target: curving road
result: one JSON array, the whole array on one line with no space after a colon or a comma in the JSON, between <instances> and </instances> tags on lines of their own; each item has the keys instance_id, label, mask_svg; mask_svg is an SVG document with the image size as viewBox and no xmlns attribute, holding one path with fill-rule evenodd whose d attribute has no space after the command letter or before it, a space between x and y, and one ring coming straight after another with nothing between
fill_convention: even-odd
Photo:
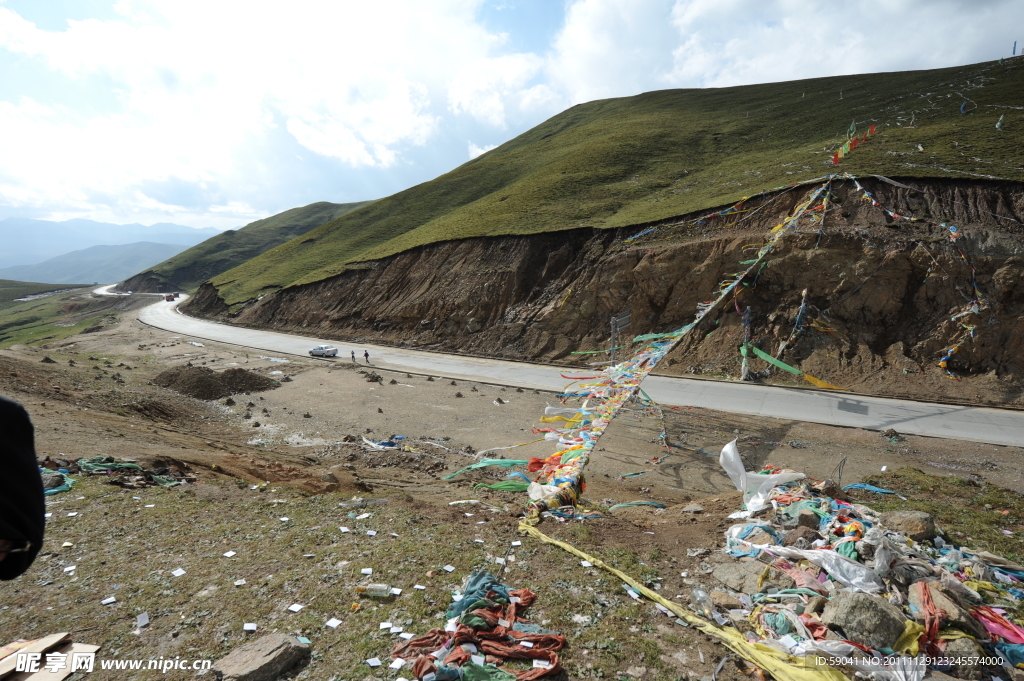
<instances>
[{"instance_id":1,"label":"curving road","mask_svg":"<svg viewBox=\"0 0 1024 681\"><path fill-rule=\"evenodd\" d=\"M644 390L659 403L677 406L697 406L721 411L874 430L894 429L902 433L1013 446L1024 445L1024 412L975 407L956 406L761 385L651 376L643 383ZM319 339L225 325L186 316L176 309L185 297L180 300L173 302L160 301L139 311L138 317L143 323L179 334L276 353L308 356L308 350L316 344L332 343L339 347L341 361L349 361L349 350L355 350L360 359L364 349L369 350L374 367L537 389L562 391L568 381L558 376L563 369L551 366L367 345L351 345ZM110 295L108 286L95 290L97 294Z\"/></svg>"}]
</instances>

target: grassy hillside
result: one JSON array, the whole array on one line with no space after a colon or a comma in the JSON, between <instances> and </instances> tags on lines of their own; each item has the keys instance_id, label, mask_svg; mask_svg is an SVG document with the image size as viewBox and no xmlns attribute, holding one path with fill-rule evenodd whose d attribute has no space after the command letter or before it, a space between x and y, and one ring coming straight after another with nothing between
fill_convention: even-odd
<instances>
[{"instance_id":1,"label":"grassy hillside","mask_svg":"<svg viewBox=\"0 0 1024 681\"><path fill-rule=\"evenodd\" d=\"M590 226L604 228L633 225L734 202L745 195L834 172L929 177L991 177L1024 181L1024 58L938 70L847 76L717 89L666 90L578 105L453 171L337 219L212 279L224 301L233 306L280 287L323 279L366 261L432 242L485 235L526 234ZM845 158L838 168L829 164L832 152L844 142L852 120L862 133L875 123L877 136ZM1006 115L1002 131L994 128L1001 113Z\"/></svg>"},{"instance_id":2,"label":"grassy hillside","mask_svg":"<svg viewBox=\"0 0 1024 681\"><path fill-rule=\"evenodd\" d=\"M16 299L48 292L70 288L70 286L56 286L50 283L45 283L29 282L0 279L0 311L17 303Z\"/></svg>"},{"instance_id":3,"label":"grassy hillside","mask_svg":"<svg viewBox=\"0 0 1024 681\"><path fill-rule=\"evenodd\" d=\"M240 229L225 231L148 269L133 276L124 282L123 288L130 290L146 290L193 289L204 281L332 220L371 203L371 201L337 204L322 202L288 210L273 216L251 223ZM143 286L148 280L149 286Z\"/></svg>"},{"instance_id":4,"label":"grassy hillside","mask_svg":"<svg viewBox=\"0 0 1024 681\"><path fill-rule=\"evenodd\" d=\"M188 247L184 245L144 242L119 245L98 245L74 251L34 264L11 267L0 270L0 276L64 284L78 282L109 283L118 281L136 272L142 267L146 267L182 252Z\"/></svg>"}]
</instances>

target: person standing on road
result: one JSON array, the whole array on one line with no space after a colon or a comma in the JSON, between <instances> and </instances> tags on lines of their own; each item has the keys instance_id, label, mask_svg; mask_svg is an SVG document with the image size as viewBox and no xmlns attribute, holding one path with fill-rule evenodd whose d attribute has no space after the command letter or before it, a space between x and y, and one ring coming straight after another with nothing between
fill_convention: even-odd
<instances>
[{"instance_id":1,"label":"person standing on road","mask_svg":"<svg viewBox=\"0 0 1024 681\"><path fill-rule=\"evenodd\" d=\"M352 350L351 353L351 360L354 364L355 363L357 362L354 350Z\"/></svg>"},{"instance_id":2,"label":"person standing on road","mask_svg":"<svg viewBox=\"0 0 1024 681\"><path fill-rule=\"evenodd\" d=\"M370 360L369 358L370 356L368 350L364 350L364 356L365 360L368 365L370 364Z\"/></svg>"}]
</instances>

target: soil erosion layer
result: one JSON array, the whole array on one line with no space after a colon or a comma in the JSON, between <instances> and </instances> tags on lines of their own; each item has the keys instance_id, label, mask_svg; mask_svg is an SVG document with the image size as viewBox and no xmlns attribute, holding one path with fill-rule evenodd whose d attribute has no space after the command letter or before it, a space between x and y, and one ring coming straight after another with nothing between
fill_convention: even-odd
<instances>
[{"instance_id":1,"label":"soil erosion layer","mask_svg":"<svg viewBox=\"0 0 1024 681\"><path fill-rule=\"evenodd\" d=\"M716 310L667 359L660 369L671 374L740 375L741 310L750 307L752 343L772 355L793 335L782 360L831 383L863 393L1008 405L1020 401L1024 358L1024 257L1022 253L1024 190L1020 183L985 181L902 180L896 184L871 178L860 181L877 201L868 200L849 180L835 182L825 210L807 212L794 233L783 236L760 270L745 281L739 297ZM811 187L796 187L778 194L754 197L729 214L698 221L696 215L671 219L640 238L628 240L653 225L609 230L587 228L535 235L464 239L414 248L318 282L275 290L230 311L208 283L186 307L190 314L311 335L504 358L579 365L595 355L572 355L573 351L607 349L609 316L627 311L633 316L629 336L668 331L692 321L698 303L711 299L721 281L755 256L767 233L808 196ZM766 363L754 358L750 368L772 382L800 381L789 373L768 375ZM808 307L797 334L793 334L805 288ZM947 372L936 365L955 346Z\"/></svg>"}]
</instances>

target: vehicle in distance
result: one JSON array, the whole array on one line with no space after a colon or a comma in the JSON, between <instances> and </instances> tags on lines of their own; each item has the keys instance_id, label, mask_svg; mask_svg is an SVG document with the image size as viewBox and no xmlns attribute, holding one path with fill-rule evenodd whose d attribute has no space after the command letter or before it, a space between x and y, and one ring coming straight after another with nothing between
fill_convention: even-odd
<instances>
[{"instance_id":1,"label":"vehicle in distance","mask_svg":"<svg viewBox=\"0 0 1024 681\"><path fill-rule=\"evenodd\" d=\"M336 357L339 351L334 346L328 345L319 345L309 351L310 356L332 357Z\"/></svg>"}]
</instances>

